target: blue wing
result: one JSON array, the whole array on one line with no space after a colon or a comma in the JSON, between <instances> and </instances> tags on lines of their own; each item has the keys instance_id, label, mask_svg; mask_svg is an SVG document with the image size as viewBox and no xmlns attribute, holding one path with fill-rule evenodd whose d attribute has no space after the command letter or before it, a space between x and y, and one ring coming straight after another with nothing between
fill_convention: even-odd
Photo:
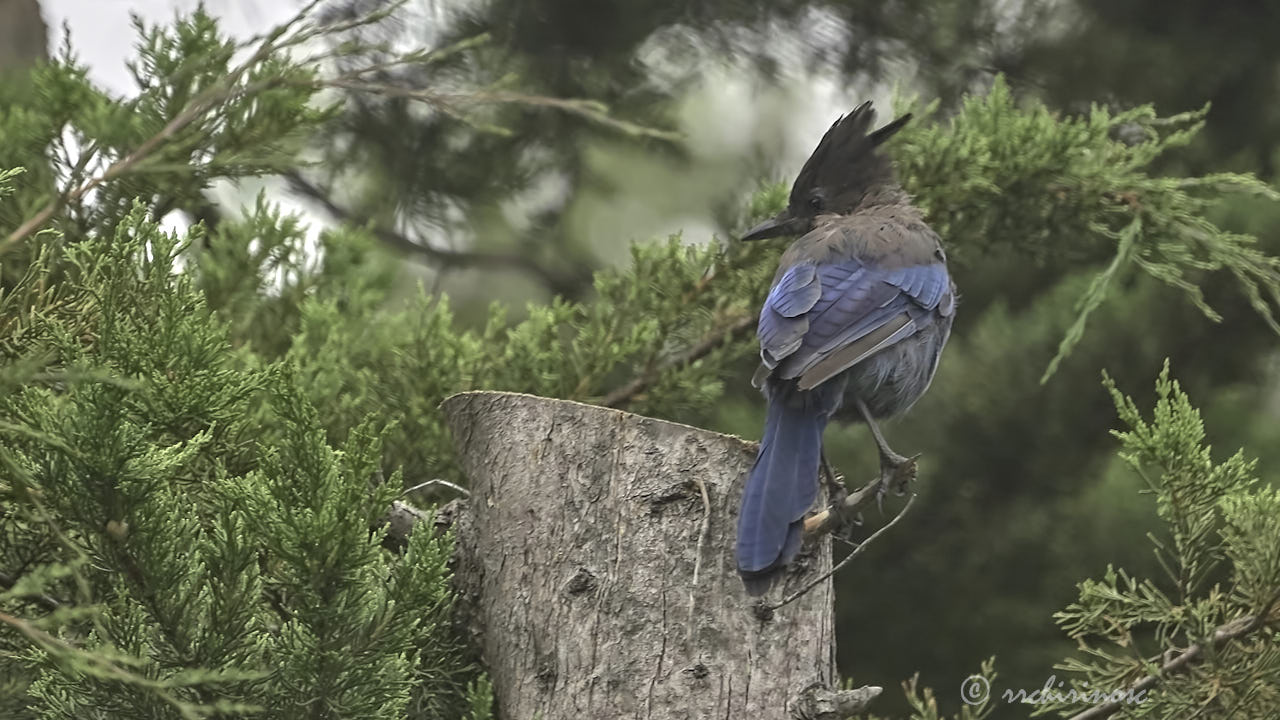
<instances>
[{"instance_id":1,"label":"blue wing","mask_svg":"<svg viewBox=\"0 0 1280 720\"><path fill-rule=\"evenodd\" d=\"M935 262L891 269L874 268L853 257L836 262L819 264L811 261L795 264L784 273L771 290L760 315L758 330L763 365L775 378L798 379L800 389L812 388L873 354L910 336L934 313L950 314L953 303L950 280L945 265Z\"/></svg>"}]
</instances>

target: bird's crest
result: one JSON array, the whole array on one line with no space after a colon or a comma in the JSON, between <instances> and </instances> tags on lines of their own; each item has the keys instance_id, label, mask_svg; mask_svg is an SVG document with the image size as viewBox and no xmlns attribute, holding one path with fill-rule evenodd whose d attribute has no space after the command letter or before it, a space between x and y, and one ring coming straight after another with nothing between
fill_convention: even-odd
<instances>
[{"instance_id":1,"label":"bird's crest","mask_svg":"<svg viewBox=\"0 0 1280 720\"><path fill-rule=\"evenodd\" d=\"M792 213L811 207L838 211L850 209L847 205L858 200L863 193L877 185L895 183L891 160L877 149L904 126L913 117L908 113L869 133L876 115L869 100L836 121L826 133L802 168L794 183L790 199ZM825 204L828 208L818 208L819 204Z\"/></svg>"}]
</instances>

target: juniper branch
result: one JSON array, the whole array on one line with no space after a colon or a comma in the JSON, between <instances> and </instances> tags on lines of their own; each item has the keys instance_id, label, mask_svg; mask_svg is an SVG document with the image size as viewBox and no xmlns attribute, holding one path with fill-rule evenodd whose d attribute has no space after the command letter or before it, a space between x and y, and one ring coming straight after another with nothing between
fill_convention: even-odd
<instances>
[{"instance_id":1,"label":"juniper branch","mask_svg":"<svg viewBox=\"0 0 1280 720\"><path fill-rule=\"evenodd\" d=\"M1257 615L1241 617L1217 627L1208 640L1191 645L1188 649L1162 665L1156 673L1145 677L1128 688L1127 696L1148 690L1157 685L1165 676L1187 670L1208 651L1218 649L1230 642L1251 634L1262 628L1268 621L1272 610L1280 599L1280 593L1276 593ZM1124 707L1123 701L1112 701L1096 705L1089 709L1073 716L1067 720L1100 720L1116 713Z\"/></svg>"},{"instance_id":2,"label":"juniper branch","mask_svg":"<svg viewBox=\"0 0 1280 720\"><path fill-rule=\"evenodd\" d=\"M653 368L645 371L631 381L607 394L598 403L608 407L620 407L630 402L654 384L664 372L690 364L706 356L716 349L737 338L755 326L757 318L751 315L741 316L710 333L683 352L676 355Z\"/></svg>"}]
</instances>

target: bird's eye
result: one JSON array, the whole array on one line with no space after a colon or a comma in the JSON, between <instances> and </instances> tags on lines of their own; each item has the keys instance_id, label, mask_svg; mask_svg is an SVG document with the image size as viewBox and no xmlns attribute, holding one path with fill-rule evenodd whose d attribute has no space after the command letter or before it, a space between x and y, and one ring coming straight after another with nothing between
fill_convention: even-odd
<instances>
[{"instance_id":1,"label":"bird's eye","mask_svg":"<svg viewBox=\"0 0 1280 720\"><path fill-rule=\"evenodd\" d=\"M823 208L823 201L821 196L815 195L809 198L808 204L813 211L821 211Z\"/></svg>"}]
</instances>

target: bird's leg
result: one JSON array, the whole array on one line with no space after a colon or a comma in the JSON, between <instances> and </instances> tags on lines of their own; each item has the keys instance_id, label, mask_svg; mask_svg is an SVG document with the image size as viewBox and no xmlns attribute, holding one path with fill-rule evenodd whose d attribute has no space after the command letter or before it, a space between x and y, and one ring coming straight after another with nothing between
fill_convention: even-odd
<instances>
[{"instance_id":1,"label":"bird's leg","mask_svg":"<svg viewBox=\"0 0 1280 720\"><path fill-rule=\"evenodd\" d=\"M877 424L861 398L855 397L855 403L872 434L879 453L880 467L879 487L877 491L877 501L882 500L884 494L891 486L897 495L905 494L907 487L916 477L916 456L908 458L898 454L890 448L880 431Z\"/></svg>"},{"instance_id":2,"label":"bird's leg","mask_svg":"<svg viewBox=\"0 0 1280 720\"><path fill-rule=\"evenodd\" d=\"M843 476L835 472L825 455L825 450L820 454L821 462L821 468L823 479L827 486L829 497L835 505L842 501L847 494L847 488L844 482Z\"/></svg>"},{"instance_id":3,"label":"bird's leg","mask_svg":"<svg viewBox=\"0 0 1280 720\"><path fill-rule=\"evenodd\" d=\"M829 505L831 512L836 512L840 518L840 522L846 522L854 526L859 526L863 523L860 512L854 517L845 517L844 506L845 500L848 495L848 490L844 481L844 477L835 471L827 459L824 451L820 454L822 475L827 486Z\"/></svg>"}]
</instances>

